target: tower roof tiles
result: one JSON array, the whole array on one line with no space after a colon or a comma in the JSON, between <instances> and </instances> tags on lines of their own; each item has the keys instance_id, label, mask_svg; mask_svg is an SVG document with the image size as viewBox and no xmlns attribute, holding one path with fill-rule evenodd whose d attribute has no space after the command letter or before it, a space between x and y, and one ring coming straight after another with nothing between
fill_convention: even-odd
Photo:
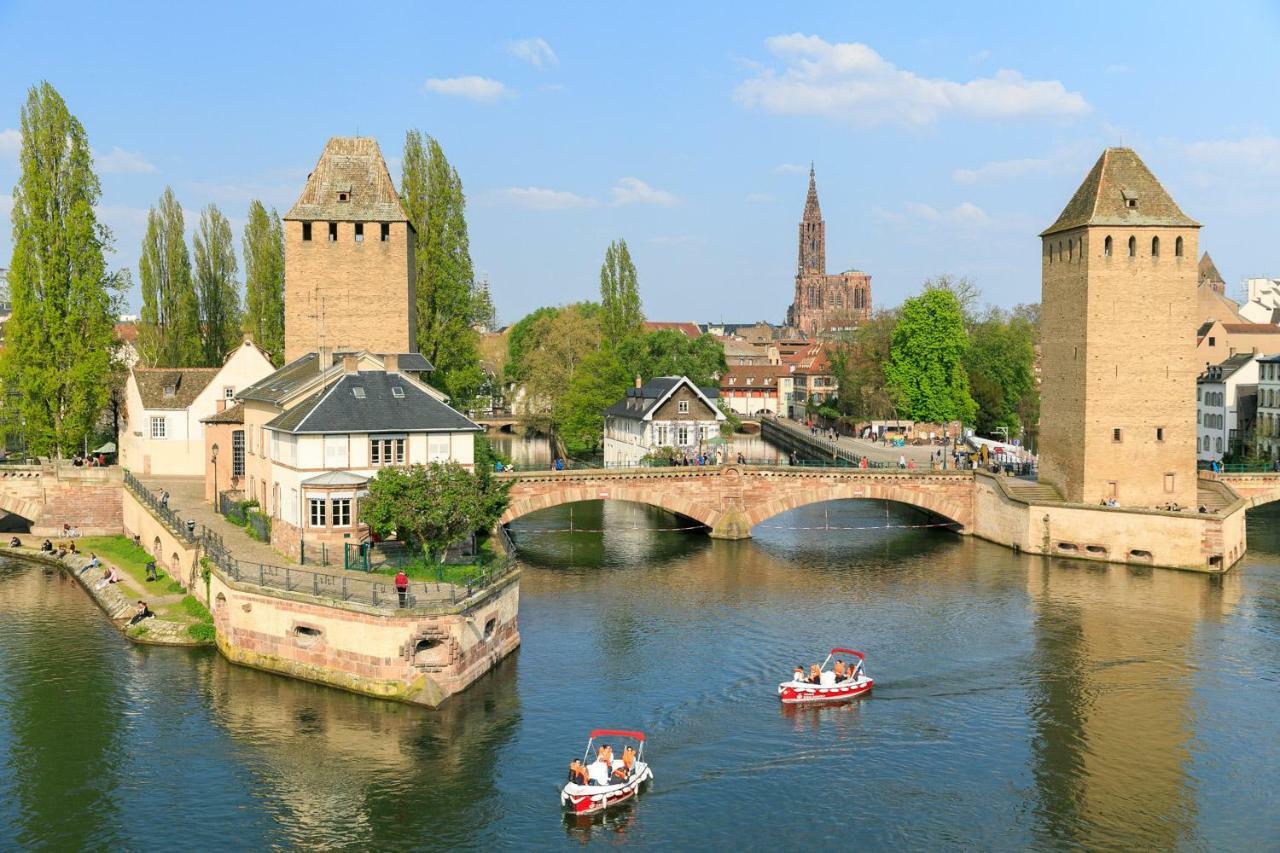
<instances>
[{"instance_id":1,"label":"tower roof tiles","mask_svg":"<svg viewBox=\"0 0 1280 853\"><path fill-rule=\"evenodd\" d=\"M299 198L285 216L285 220L304 220L406 222L407 218L376 140L370 137L333 137L327 143Z\"/></svg>"},{"instance_id":2,"label":"tower roof tiles","mask_svg":"<svg viewBox=\"0 0 1280 853\"><path fill-rule=\"evenodd\" d=\"M1089 225L1199 227L1199 223L1184 214L1154 175L1132 149L1113 147L1104 151L1058 218L1041 236Z\"/></svg>"}]
</instances>

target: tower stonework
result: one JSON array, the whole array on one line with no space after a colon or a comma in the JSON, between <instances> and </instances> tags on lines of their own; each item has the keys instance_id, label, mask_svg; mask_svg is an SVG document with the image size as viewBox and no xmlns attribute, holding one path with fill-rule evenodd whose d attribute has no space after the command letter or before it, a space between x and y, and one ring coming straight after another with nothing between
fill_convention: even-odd
<instances>
[{"instance_id":1,"label":"tower stonework","mask_svg":"<svg viewBox=\"0 0 1280 853\"><path fill-rule=\"evenodd\" d=\"M787 313L787 325L796 327L809 336L817 337L834 330L856 326L870 318L871 309L870 275L854 269L833 275L826 273L825 225L820 208L814 171L811 166L805 209L800 223L794 299Z\"/></svg>"},{"instance_id":2,"label":"tower stonework","mask_svg":"<svg viewBox=\"0 0 1280 853\"><path fill-rule=\"evenodd\" d=\"M1040 428L1040 479L1057 487L1067 502L1094 504L1113 498L1121 505L1154 508L1174 503L1191 508L1197 504L1195 366L1198 235L1199 224L1184 214L1133 150L1125 148L1106 149L1055 223L1042 233L1042 398Z\"/></svg>"},{"instance_id":3,"label":"tower stonework","mask_svg":"<svg viewBox=\"0 0 1280 853\"><path fill-rule=\"evenodd\" d=\"M359 137L331 137L297 201L284 218L285 266L285 358L287 362L324 346L332 350L365 350L377 353L417 352L414 253L415 232L406 215L375 139Z\"/></svg>"}]
</instances>

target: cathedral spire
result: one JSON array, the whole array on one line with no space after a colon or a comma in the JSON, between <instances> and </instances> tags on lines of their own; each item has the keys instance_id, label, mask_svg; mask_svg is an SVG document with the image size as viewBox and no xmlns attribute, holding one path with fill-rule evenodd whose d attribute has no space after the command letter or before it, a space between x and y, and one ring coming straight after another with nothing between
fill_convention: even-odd
<instances>
[{"instance_id":1,"label":"cathedral spire","mask_svg":"<svg viewBox=\"0 0 1280 853\"><path fill-rule=\"evenodd\" d=\"M816 187L815 173L813 164L811 160L808 191L803 219L806 221L821 221L821 214Z\"/></svg>"}]
</instances>

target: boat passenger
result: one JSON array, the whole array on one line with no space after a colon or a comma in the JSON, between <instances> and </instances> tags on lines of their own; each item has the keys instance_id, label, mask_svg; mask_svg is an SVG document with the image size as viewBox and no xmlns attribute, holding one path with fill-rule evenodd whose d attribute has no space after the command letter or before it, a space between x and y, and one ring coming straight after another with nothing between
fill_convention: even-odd
<instances>
[{"instance_id":1,"label":"boat passenger","mask_svg":"<svg viewBox=\"0 0 1280 853\"><path fill-rule=\"evenodd\" d=\"M821 680L821 673L820 666L816 664L811 665L808 682L812 684L819 684Z\"/></svg>"},{"instance_id":2,"label":"boat passenger","mask_svg":"<svg viewBox=\"0 0 1280 853\"><path fill-rule=\"evenodd\" d=\"M605 760L608 758L607 747L603 746L599 748L596 761L592 762L587 768L589 780L591 784L600 785L607 785L611 768L610 764Z\"/></svg>"},{"instance_id":3,"label":"boat passenger","mask_svg":"<svg viewBox=\"0 0 1280 853\"><path fill-rule=\"evenodd\" d=\"M792 680L794 682L801 682L805 681L805 675L803 667L801 665L797 665L793 673Z\"/></svg>"},{"instance_id":4,"label":"boat passenger","mask_svg":"<svg viewBox=\"0 0 1280 853\"><path fill-rule=\"evenodd\" d=\"M836 681L836 677L833 670L825 670L820 673L820 684L824 687L831 687L835 685Z\"/></svg>"},{"instance_id":5,"label":"boat passenger","mask_svg":"<svg viewBox=\"0 0 1280 853\"><path fill-rule=\"evenodd\" d=\"M620 762L613 769L610 775L610 784L620 784L627 781L631 773L626 766Z\"/></svg>"},{"instance_id":6,"label":"boat passenger","mask_svg":"<svg viewBox=\"0 0 1280 853\"><path fill-rule=\"evenodd\" d=\"M633 771L636 760L636 751L632 746L628 745L623 750L621 761L627 772L628 778Z\"/></svg>"},{"instance_id":7,"label":"boat passenger","mask_svg":"<svg viewBox=\"0 0 1280 853\"><path fill-rule=\"evenodd\" d=\"M836 681L843 681L846 677L846 671L844 661L840 659L835 662L833 669Z\"/></svg>"},{"instance_id":8,"label":"boat passenger","mask_svg":"<svg viewBox=\"0 0 1280 853\"><path fill-rule=\"evenodd\" d=\"M569 782L580 785L586 785L589 780L588 772L586 768L579 759L574 759L569 766Z\"/></svg>"}]
</instances>

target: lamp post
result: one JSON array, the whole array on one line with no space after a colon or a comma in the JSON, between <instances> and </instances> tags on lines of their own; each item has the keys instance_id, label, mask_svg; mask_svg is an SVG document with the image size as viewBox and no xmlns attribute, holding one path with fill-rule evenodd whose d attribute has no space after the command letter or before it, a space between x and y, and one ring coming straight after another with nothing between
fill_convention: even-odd
<instances>
[{"instance_id":1,"label":"lamp post","mask_svg":"<svg viewBox=\"0 0 1280 853\"><path fill-rule=\"evenodd\" d=\"M213 490L212 505L216 512L218 509L218 489L217 462L219 450L218 444L214 443L211 447L211 462L214 468Z\"/></svg>"}]
</instances>

